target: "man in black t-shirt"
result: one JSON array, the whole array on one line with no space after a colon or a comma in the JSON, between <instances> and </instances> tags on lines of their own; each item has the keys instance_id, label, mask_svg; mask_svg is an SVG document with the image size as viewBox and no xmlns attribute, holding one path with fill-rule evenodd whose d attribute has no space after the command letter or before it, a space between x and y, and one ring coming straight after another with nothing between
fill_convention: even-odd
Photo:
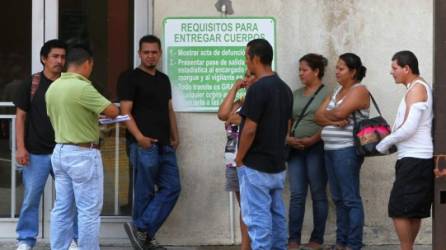
<instances>
[{"instance_id":1,"label":"man in black t-shirt","mask_svg":"<svg viewBox=\"0 0 446 250\"><path fill-rule=\"evenodd\" d=\"M54 132L46 111L45 93L52 82L59 78L64 67L66 51L66 44L59 40L50 40L45 43L41 49L40 54L41 63L44 67L43 71L35 74L29 79L20 84L14 100L16 108L16 142L17 146L16 157L17 164L23 166L22 174L24 186L24 198L16 230L18 237L18 249L32 249L36 243L39 227L39 209L41 197L48 177L52 173L51 156L55 145ZM70 249L76 249L77 230L77 226L74 226L74 240Z\"/></svg>"},{"instance_id":2,"label":"man in black t-shirt","mask_svg":"<svg viewBox=\"0 0 446 250\"><path fill-rule=\"evenodd\" d=\"M287 249L287 228L284 203L282 197L285 180L285 140L288 127L288 122L291 118L293 98L291 90L271 69L271 65L273 57L273 51L271 46L265 39L255 39L248 43L245 54L245 60L248 70L257 77L257 81L248 89L244 103L240 113L242 120L239 147L236 158L240 188L242 217L248 228L252 249Z\"/></svg>"},{"instance_id":3,"label":"man in black t-shirt","mask_svg":"<svg viewBox=\"0 0 446 250\"><path fill-rule=\"evenodd\" d=\"M148 35L141 38L139 44L139 56L142 62L137 68L123 76L118 84L118 93L122 115L129 115L131 119L126 122L127 128L126 136L129 144L130 160L133 167L134 185L133 221L123 224L134 249L165 249L154 240L155 234L167 218L177 201L181 188L175 150L179 143L175 114L172 107L170 82L169 77L156 69L161 56L161 44L160 39L152 35Z\"/></svg>"}]
</instances>

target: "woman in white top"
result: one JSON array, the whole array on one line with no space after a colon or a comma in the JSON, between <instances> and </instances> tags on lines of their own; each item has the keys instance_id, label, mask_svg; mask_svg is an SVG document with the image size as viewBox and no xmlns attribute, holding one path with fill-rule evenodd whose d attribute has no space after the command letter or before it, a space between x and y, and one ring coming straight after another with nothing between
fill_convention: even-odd
<instances>
[{"instance_id":1,"label":"woman in white top","mask_svg":"<svg viewBox=\"0 0 446 250\"><path fill-rule=\"evenodd\" d=\"M340 85L331 96L325 99L316 113L315 117L315 121L323 127L321 134L322 139L324 143L325 157L325 163L331 194L336 207L336 245L329 249L338 250L348 249L357 250L362 249L362 243L364 219L364 213L362 201L360 194L360 169L363 162L363 157L357 155L354 145L353 134L353 112L357 120L368 118L368 110L370 101L368 89L360 83L365 76L366 70L358 56L352 53L345 53L339 57L336 67L336 78Z\"/></svg>"},{"instance_id":2,"label":"woman in white top","mask_svg":"<svg viewBox=\"0 0 446 250\"><path fill-rule=\"evenodd\" d=\"M419 76L418 61L415 55L409 51L400 51L393 56L391 73L397 83L403 84L407 89L406 93L401 102L398 109L392 133L381 141L377 146L377 151L386 152L392 145L396 145L398 150L398 159L395 167L396 171L395 178L389 201L388 209L389 215L393 220L394 226L399 238L402 250L412 250L415 239L419 231L422 219L430 216L431 205L433 198L433 170L434 166L433 157L433 144L431 132L433 114L432 105L432 94L431 87Z\"/></svg>"}]
</instances>

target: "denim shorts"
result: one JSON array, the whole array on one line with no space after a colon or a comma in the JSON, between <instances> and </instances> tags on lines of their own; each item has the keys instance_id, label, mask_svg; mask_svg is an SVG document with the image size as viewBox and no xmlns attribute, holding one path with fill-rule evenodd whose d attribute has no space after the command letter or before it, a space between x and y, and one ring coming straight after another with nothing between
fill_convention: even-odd
<instances>
[{"instance_id":1,"label":"denim shorts","mask_svg":"<svg viewBox=\"0 0 446 250\"><path fill-rule=\"evenodd\" d=\"M423 218L430 217L430 213L434 190L434 177L433 172L434 164L433 159L423 159L406 157L397 161L395 166L396 172L395 181L390 196L388 208L389 217L394 218Z\"/></svg>"}]
</instances>

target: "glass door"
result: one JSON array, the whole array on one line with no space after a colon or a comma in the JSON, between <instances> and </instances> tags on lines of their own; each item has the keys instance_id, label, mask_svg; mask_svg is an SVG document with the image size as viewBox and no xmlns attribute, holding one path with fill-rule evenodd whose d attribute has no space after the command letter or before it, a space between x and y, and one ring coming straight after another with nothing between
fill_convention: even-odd
<instances>
[{"instance_id":1,"label":"glass door","mask_svg":"<svg viewBox=\"0 0 446 250\"><path fill-rule=\"evenodd\" d=\"M139 63L136 53L139 38L151 31L150 13L153 0L99 0L95 1L81 0L18 0L14 1L2 1L0 4L4 12L0 17L0 27L5 35L0 41L0 200L0 238L16 239L15 229L23 197L23 188L20 172L15 170L15 112L12 101L17 84L31 74L42 70L39 54L41 46L45 41L56 38L62 39L69 43L84 42L89 43L94 52L95 64L92 81L97 89L112 101L116 101L116 85L119 75ZM104 175L104 202L101 234L101 238L126 238L121 224L130 219L132 194L131 189L130 171L127 159L124 134L125 128L115 126L102 128ZM49 178L45 190L39 216L41 228L38 238L48 238L50 230L50 216L54 198L53 180Z\"/></svg>"},{"instance_id":2,"label":"glass door","mask_svg":"<svg viewBox=\"0 0 446 250\"><path fill-rule=\"evenodd\" d=\"M90 79L99 92L113 102L117 102L116 87L119 75L133 68L135 42L134 36L136 32L136 21L142 15L148 16L148 0L59 0L58 5L58 30L59 38L67 42L69 46L76 44L86 44L93 50L95 65ZM114 125L101 128L101 150L104 167L104 202L102 214L101 238L126 238L122 224L130 219L131 212L132 190L131 169L128 163L125 139L125 128ZM141 12L141 8L146 11Z\"/></svg>"},{"instance_id":3,"label":"glass door","mask_svg":"<svg viewBox=\"0 0 446 250\"><path fill-rule=\"evenodd\" d=\"M33 8L31 0L19 0L15 1L3 1L0 3L1 9L5 10L0 17L0 28L4 35L0 41L0 201L0 238L16 238L15 230L18 216L20 210L23 197L23 186L20 172L16 171L15 166L15 110L13 106L12 101L16 91L22 80L29 76L31 72L31 59L32 48L31 44L32 28L32 16Z\"/></svg>"}]
</instances>

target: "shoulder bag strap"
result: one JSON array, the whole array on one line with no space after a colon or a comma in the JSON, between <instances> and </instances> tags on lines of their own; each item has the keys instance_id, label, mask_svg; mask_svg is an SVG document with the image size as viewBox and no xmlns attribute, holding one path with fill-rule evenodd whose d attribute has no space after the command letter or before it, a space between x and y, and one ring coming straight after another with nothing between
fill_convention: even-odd
<instances>
[{"instance_id":1,"label":"shoulder bag strap","mask_svg":"<svg viewBox=\"0 0 446 250\"><path fill-rule=\"evenodd\" d=\"M297 119L291 131L291 135L294 135L295 129L296 131L297 126L303 118L306 111L314 99L320 91L324 86L324 84L321 84L321 85L316 91L304 107Z\"/></svg>"},{"instance_id":2,"label":"shoulder bag strap","mask_svg":"<svg viewBox=\"0 0 446 250\"><path fill-rule=\"evenodd\" d=\"M30 92L30 100L31 102L40 84L40 80L41 76L40 73L36 73L32 75L32 78Z\"/></svg>"},{"instance_id":3,"label":"shoulder bag strap","mask_svg":"<svg viewBox=\"0 0 446 250\"><path fill-rule=\"evenodd\" d=\"M371 93L369 91L369 97L370 95L373 104L379 115L382 116L382 114L376 101ZM354 125L356 126L357 123L355 113L358 112L360 113L360 111L358 110L352 113Z\"/></svg>"}]
</instances>

